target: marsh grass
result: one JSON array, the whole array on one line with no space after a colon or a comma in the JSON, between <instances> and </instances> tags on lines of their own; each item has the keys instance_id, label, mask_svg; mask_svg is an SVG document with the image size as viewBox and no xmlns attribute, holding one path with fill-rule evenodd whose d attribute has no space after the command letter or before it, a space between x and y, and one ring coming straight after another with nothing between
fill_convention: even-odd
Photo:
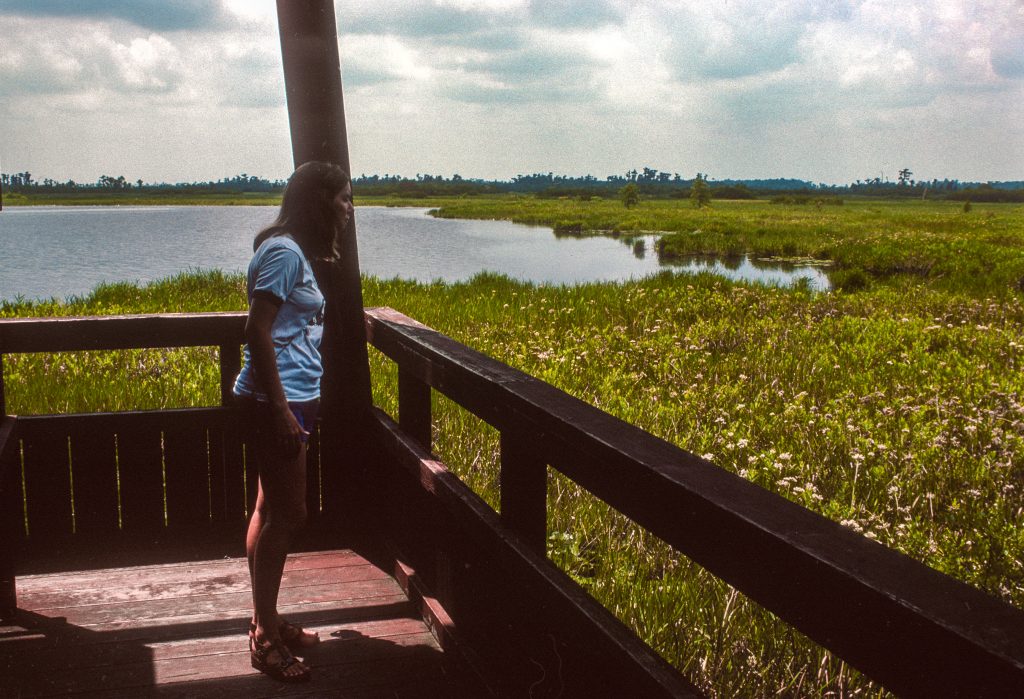
<instances>
[{"instance_id":1,"label":"marsh grass","mask_svg":"<svg viewBox=\"0 0 1024 699\"><path fill-rule=\"evenodd\" d=\"M365 279L365 304L387 305L800 504L1015 605L1024 607L1024 415L1021 363L1024 358L1024 306L1016 295L993 297L947 292L924 285L898 288L883 285L851 295L744 285L705 275L663 275L637 282L542 288L488 274L454 285ZM549 469L548 553L552 560L714 697L883 696L883 692L845 665L567 479ZM13 412L216 404L216 352L201 348L189 352L153 350L153 354L103 353L5 358L9 408ZM90 297L61 302L3 304L4 316L242 309L242 280L206 272L140 288L127 285L103 287ZM452 469L493 507L498 505L498 441L496 432L447 399L434 395L435 450ZM375 350L370 350L376 403L397 415L396 369Z\"/></svg>"},{"instance_id":2,"label":"marsh grass","mask_svg":"<svg viewBox=\"0 0 1024 699\"><path fill-rule=\"evenodd\" d=\"M733 284L709 275L690 277L665 275L640 282L572 287L534 287L484 275L470 284L450 286L368 281L365 292L373 304L390 305L477 348L848 527L1019 606L1024 606L1024 551L1021 447L1024 429L1020 365L1024 342L1024 310L1018 298L973 298L921 287L914 290L884 288L851 296ZM873 696L885 694L853 670L566 479L549 474L549 555L553 560L714 696ZM460 409L442 403L435 413L439 450L448 464L489 502L496 505L497 439L479 433Z\"/></svg>"},{"instance_id":3,"label":"marsh grass","mask_svg":"<svg viewBox=\"0 0 1024 699\"><path fill-rule=\"evenodd\" d=\"M584 233L592 230L614 235L643 232L663 232L656 251L664 261L696 255L777 257L782 258L804 257L831 262L837 278L836 286L859 291L874 282L902 284L924 282L946 291L1002 296L1024 285L1024 206L1017 204L977 205L966 213L959 202L850 200L842 206L805 206L773 204L765 201L713 201L712 206L698 209L683 200L645 200L629 210L613 200L542 199L520 196L453 199L438 208L437 216L457 218L503 219Z\"/></svg>"}]
</instances>

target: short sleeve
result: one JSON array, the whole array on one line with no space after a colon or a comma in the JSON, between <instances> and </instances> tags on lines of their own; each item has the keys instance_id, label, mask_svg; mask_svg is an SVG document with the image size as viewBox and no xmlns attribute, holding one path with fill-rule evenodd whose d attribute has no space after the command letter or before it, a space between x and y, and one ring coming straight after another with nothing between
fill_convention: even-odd
<instances>
[{"instance_id":1,"label":"short sleeve","mask_svg":"<svg viewBox=\"0 0 1024 699\"><path fill-rule=\"evenodd\" d=\"M252 289L252 294L263 293L270 294L283 302L302 279L303 271L303 265L299 254L283 245L275 245L267 250L258 263Z\"/></svg>"}]
</instances>

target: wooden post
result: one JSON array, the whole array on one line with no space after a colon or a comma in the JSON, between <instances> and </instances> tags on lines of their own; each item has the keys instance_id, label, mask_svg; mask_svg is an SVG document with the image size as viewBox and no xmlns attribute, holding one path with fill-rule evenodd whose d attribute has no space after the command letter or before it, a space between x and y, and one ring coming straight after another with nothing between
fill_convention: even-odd
<instances>
[{"instance_id":1,"label":"wooden post","mask_svg":"<svg viewBox=\"0 0 1024 699\"><path fill-rule=\"evenodd\" d=\"M17 504L17 514L21 513L21 502L14 492L15 478L15 470L12 458L7 455L6 443L13 428L13 419L6 418L6 412L3 365L3 354L0 354L0 537L6 541L0 553L0 618L6 619L12 617L16 607L14 544L15 539L11 529L17 518L13 513ZM20 482L20 471L17 475Z\"/></svg>"},{"instance_id":2,"label":"wooden post","mask_svg":"<svg viewBox=\"0 0 1024 699\"><path fill-rule=\"evenodd\" d=\"M233 402L233 389L234 381L241 368L240 348L236 345L230 344L222 344L219 348L220 376L220 382L222 406L230 406Z\"/></svg>"},{"instance_id":3,"label":"wooden post","mask_svg":"<svg viewBox=\"0 0 1024 699\"><path fill-rule=\"evenodd\" d=\"M377 451L368 443L370 410L372 403L354 215L339 242L340 258L336 263L320 266L315 270L328 303L322 350L325 371L321 386L322 404L321 459L323 466L323 509L355 522L361 518L357 511L363 499L358 495L360 477ZM332 0L278 0L277 6L288 109L295 166L312 160L331 161L350 171L334 10Z\"/></svg>"},{"instance_id":4,"label":"wooden post","mask_svg":"<svg viewBox=\"0 0 1024 699\"><path fill-rule=\"evenodd\" d=\"M528 546L542 555L546 555L546 464L528 450L525 438L502 430L500 441L501 457L500 486L500 504L502 520L521 537Z\"/></svg>"},{"instance_id":5,"label":"wooden post","mask_svg":"<svg viewBox=\"0 0 1024 699\"><path fill-rule=\"evenodd\" d=\"M17 604L16 587L16 558L22 547L24 530L21 484L21 473L17 447L17 436L15 432L15 418L0 413L0 537L4 542L0 549L0 619L11 619L15 613Z\"/></svg>"}]
</instances>

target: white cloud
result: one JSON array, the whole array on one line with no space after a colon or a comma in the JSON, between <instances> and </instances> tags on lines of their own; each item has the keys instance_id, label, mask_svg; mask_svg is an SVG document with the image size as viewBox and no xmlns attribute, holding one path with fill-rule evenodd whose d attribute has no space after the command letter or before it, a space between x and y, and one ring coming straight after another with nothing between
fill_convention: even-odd
<instances>
[{"instance_id":1,"label":"white cloud","mask_svg":"<svg viewBox=\"0 0 1024 699\"><path fill-rule=\"evenodd\" d=\"M1017 117L1024 103L1024 5L1017 0L775 0L737 0L714 4L685 0L360 0L336 4L353 161L365 172L460 172L467 176L504 177L531 170L607 173L644 165L691 174L699 169L720 177L792 176L843 182L875 171L896 157L922 177L1022 179L1019 161L1024 132ZM190 0L180 3L99 1L73 13L57 11L68 3L0 0L0 115L6 126L0 137L5 169L27 169L61 179L70 154L76 168L111 168L99 144L131 144L119 150L126 176L160 179L219 177L237 170L283 177L290 161L275 6L270 0ZM54 139L54 123L67 138Z\"/></svg>"},{"instance_id":2,"label":"white cloud","mask_svg":"<svg viewBox=\"0 0 1024 699\"><path fill-rule=\"evenodd\" d=\"M356 35L346 39L342 44L343 79L346 87L401 80L424 81L430 80L436 71L421 52L398 37L390 36Z\"/></svg>"},{"instance_id":3,"label":"white cloud","mask_svg":"<svg viewBox=\"0 0 1024 699\"><path fill-rule=\"evenodd\" d=\"M160 31L175 31L180 30L203 31L220 26L225 17L219 0L177 0L171 3L164 0L114 0L83 2L69 2L65 0L0 0L0 14L6 13L41 18L73 18L86 21L98 21L119 20L129 22L143 28Z\"/></svg>"}]
</instances>

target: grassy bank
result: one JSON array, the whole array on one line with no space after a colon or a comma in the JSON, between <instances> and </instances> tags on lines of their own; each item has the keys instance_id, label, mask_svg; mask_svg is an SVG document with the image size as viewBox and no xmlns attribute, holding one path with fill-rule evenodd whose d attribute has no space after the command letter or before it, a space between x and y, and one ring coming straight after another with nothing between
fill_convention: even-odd
<instances>
[{"instance_id":1,"label":"grassy bank","mask_svg":"<svg viewBox=\"0 0 1024 699\"><path fill-rule=\"evenodd\" d=\"M694 255L751 255L759 257L806 258L830 262L833 285L854 291L880 284L902 287L923 283L950 292L1003 296L1024 288L1024 206L1017 204L975 204L966 213L961 202L849 200L842 205L775 204L764 201L715 201L710 208L697 209L684 200L644 200L630 210L614 200L539 199L531 197L484 197L451 201L440 208L439 217L497 219L552 226L557 231L588 233L593 230L618 235L650 231L665 232L657 251L663 260Z\"/></svg>"},{"instance_id":2,"label":"grassy bank","mask_svg":"<svg viewBox=\"0 0 1024 699\"><path fill-rule=\"evenodd\" d=\"M458 285L365 280L366 305L389 305L769 489L1020 607L1024 607L1024 412L1021 371L1024 349L1024 307L1018 297L987 298L920 287L912 294L885 287L853 294L822 294L739 285L710 276L662 276L640 282L540 288L489 275ZM849 668L560 477L550 476L549 553L552 559L714 696L873 696L880 693ZM205 405L217 403L217 370L214 349L14 356L5 361L10 411L18 413ZM241 279L210 274L179 277L143 288L116 284L69 303L3 304L0 316L243 309ZM496 434L445 399L437 399L437 453L491 504L498 502ZM376 402L395 413L395 371L371 351Z\"/></svg>"}]
</instances>

